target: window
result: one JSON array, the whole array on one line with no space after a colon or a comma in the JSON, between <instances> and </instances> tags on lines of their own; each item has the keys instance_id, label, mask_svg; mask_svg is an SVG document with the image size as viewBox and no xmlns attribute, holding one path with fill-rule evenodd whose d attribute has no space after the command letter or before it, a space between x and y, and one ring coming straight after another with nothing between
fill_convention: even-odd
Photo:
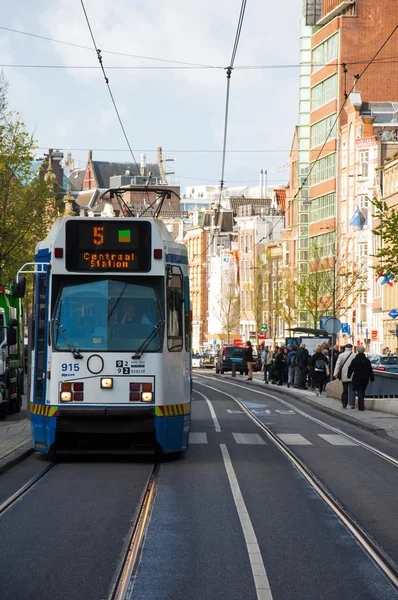
<instances>
[{"instance_id":1,"label":"window","mask_svg":"<svg viewBox=\"0 0 398 600\"><path fill-rule=\"evenodd\" d=\"M359 208L363 209L364 208L368 208L369 206L369 200L368 196L361 195L358 199L359 204Z\"/></svg>"},{"instance_id":2,"label":"window","mask_svg":"<svg viewBox=\"0 0 398 600\"><path fill-rule=\"evenodd\" d=\"M331 115L315 124L311 128L311 144L313 148L322 144L327 140L332 140L330 139L336 138L337 132L337 115Z\"/></svg>"},{"instance_id":3,"label":"window","mask_svg":"<svg viewBox=\"0 0 398 600\"><path fill-rule=\"evenodd\" d=\"M359 170L359 176L362 177L367 178L369 173L369 151L359 151L359 161L360 165Z\"/></svg>"},{"instance_id":4,"label":"window","mask_svg":"<svg viewBox=\"0 0 398 600\"><path fill-rule=\"evenodd\" d=\"M330 232L330 233L319 235L314 237L310 239L310 256L311 260L316 260L328 257L335 256L335 232Z\"/></svg>"},{"instance_id":5,"label":"window","mask_svg":"<svg viewBox=\"0 0 398 600\"><path fill-rule=\"evenodd\" d=\"M337 99L338 87L338 76L339 75L335 74L330 77L317 85L312 89L312 110L316 109L332 100Z\"/></svg>"},{"instance_id":6,"label":"window","mask_svg":"<svg viewBox=\"0 0 398 600\"><path fill-rule=\"evenodd\" d=\"M183 278L180 269L176 267L168 267L167 284L167 327L168 349L170 351L182 351L183 347L183 309L184 305L183 296Z\"/></svg>"},{"instance_id":7,"label":"window","mask_svg":"<svg viewBox=\"0 0 398 600\"><path fill-rule=\"evenodd\" d=\"M321 182L334 177L336 169L335 168L335 159L336 155L334 153L318 160L314 163L312 163L311 181L311 185L315 185Z\"/></svg>"},{"instance_id":8,"label":"window","mask_svg":"<svg viewBox=\"0 0 398 600\"><path fill-rule=\"evenodd\" d=\"M312 72L315 72L333 60L338 58L339 44L339 33L336 33L312 50Z\"/></svg>"},{"instance_id":9,"label":"window","mask_svg":"<svg viewBox=\"0 0 398 600\"><path fill-rule=\"evenodd\" d=\"M313 200L311 206L311 223L335 216L336 193L331 193L320 197Z\"/></svg>"},{"instance_id":10,"label":"window","mask_svg":"<svg viewBox=\"0 0 398 600\"><path fill-rule=\"evenodd\" d=\"M342 147L342 166L344 169L347 165L347 142L343 142Z\"/></svg>"}]
</instances>

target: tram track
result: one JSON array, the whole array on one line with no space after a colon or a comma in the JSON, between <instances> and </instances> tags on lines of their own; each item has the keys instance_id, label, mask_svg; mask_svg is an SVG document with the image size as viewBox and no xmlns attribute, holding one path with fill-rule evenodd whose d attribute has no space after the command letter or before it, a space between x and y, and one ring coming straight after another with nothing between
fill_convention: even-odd
<instances>
[{"instance_id":1,"label":"tram track","mask_svg":"<svg viewBox=\"0 0 398 600\"><path fill-rule=\"evenodd\" d=\"M360 545L378 566L391 583L398 589L398 565L383 549L361 526L307 465L266 425L247 408L244 402L232 394L209 385L196 381L195 383L224 395L235 401L243 411L264 433L268 438L296 468L310 485L351 533ZM398 461L387 455L347 434L343 434L366 449L373 452L394 465L398 467ZM275 396L256 390L250 389L249 391L272 397L288 406L292 405ZM318 420L308 415L310 419L328 428L337 432L341 435L341 431ZM294 410L306 417L306 414L292 406ZM244 390L243 386L232 384ZM202 377L206 379L213 379L210 377Z\"/></svg>"},{"instance_id":2,"label":"tram track","mask_svg":"<svg viewBox=\"0 0 398 600\"><path fill-rule=\"evenodd\" d=\"M32 477L12 495L0 505L0 516L9 508L19 499L23 497L29 489L30 489L50 471L57 463L54 461L47 465L41 470Z\"/></svg>"},{"instance_id":3,"label":"tram track","mask_svg":"<svg viewBox=\"0 0 398 600\"><path fill-rule=\"evenodd\" d=\"M153 468L142 494L139 504L135 513L136 517L129 533L127 547L121 560L107 600L128 600L132 591L131 586L131 581L139 562L142 547L147 527L149 521L159 479L160 463L156 463Z\"/></svg>"}]
</instances>

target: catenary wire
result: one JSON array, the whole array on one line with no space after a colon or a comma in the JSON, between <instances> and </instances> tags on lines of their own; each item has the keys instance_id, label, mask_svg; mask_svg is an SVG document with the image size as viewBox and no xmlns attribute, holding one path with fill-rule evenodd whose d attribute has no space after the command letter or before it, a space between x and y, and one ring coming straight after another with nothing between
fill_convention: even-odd
<instances>
[{"instance_id":1,"label":"catenary wire","mask_svg":"<svg viewBox=\"0 0 398 600\"><path fill-rule=\"evenodd\" d=\"M394 34L398 28L397 24L392 32L388 36L371 60L367 63L365 67L361 72L361 73L355 76L355 81L345 98L339 111L316 158L312 163L308 173L296 193L290 201L278 220L273 226L269 232L267 237L270 238L277 225L284 217L290 208L295 199L296 199L303 188L307 183L313 169L320 157L331 135L333 130L336 125L343 110L350 95L355 88L358 82L367 70L372 64Z\"/></svg>"},{"instance_id":2,"label":"catenary wire","mask_svg":"<svg viewBox=\"0 0 398 600\"><path fill-rule=\"evenodd\" d=\"M152 57L108 50L102 50L102 53L136 58L164 62L169 62L177 64L194 66L199 67L203 67L211 69L221 69L224 67L209 65L205 65L196 63L192 63L184 61ZM57 43L91 51L92 51L92 47L56 39L44 36L10 28L4 26L0 26L1 30L9 31L15 33Z\"/></svg>"},{"instance_id":3,"label":"catenary wire","mask_svg":"<svg viewBox=\"0 0 398 600\"><path fill-rule=\"evenodd\" d=\"M93 43L104 77L112 102L120 124L122 130L129 149L136 167L138 173L141 173L131 147L130 143L115 102L103 64L101 54L101 50L98 49L95 40L84 4L83 0L81 0L81 4L85 17L87 24Z\"/></svg>"}]
</instances>

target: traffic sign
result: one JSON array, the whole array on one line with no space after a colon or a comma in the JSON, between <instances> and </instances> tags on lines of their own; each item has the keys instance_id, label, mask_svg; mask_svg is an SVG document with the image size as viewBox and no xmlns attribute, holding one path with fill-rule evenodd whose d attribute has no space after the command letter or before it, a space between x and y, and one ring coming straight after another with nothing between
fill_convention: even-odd
<instances>
[{"instance_id":1,"label":"traffic sign","mask_svg":"<svg viewBox=\"0 0 398 600\"><path fill-rule=\"evenodd\" d=\"M217 341L216 338L213 338L212 343L214 345L216 345Z\"/></svg>"},{"instance_id":2,"label":"traffic sign","mask_svg":"<svg viewBox=\"0 0 398 600\"><path fill-rule=\"evenodd\" d=\"M262 324L260 327L260 332L268 332L268 325L266 324Z\"/></svg>"},{"instance_id":3,"label":"traffic sign","mask_svg":"<svg viewBox=\"0 0 398 600\"><path fill-rule=\"evenodd\" d=\"M321 318L320 316L320 328L322 329L326 328L325 327L326 320L330 317L326 316L322 316Z\"/></svg>"},{"instance_id":4,"label":"traffic sign","mask_svg":"<svg viewBox=\"0 0 398 600\"><path fill-rule=\"evenodd\" d=\"M398 310L394 309L392 309L388 314L391 318L395 319L398 315Z\"/></svg>"},{"instance_id":5,"label":"traffic sign","mask_svg":"<svg viewBox=\"0 0 398 600\"><path fill-rule=\"evenodd\" d=\"M341 323L342 327L341 330L342 334L346 334L350 335L350 325L347 323Z\"/></svg>"},{"instance_id":6,"label":"traffic sign","mask_svg":"<svg viewBox=\"0 0 398 600\"><path fill-rule=\"evenodd\" d=\"M336 334L341 330L342 326L342 324L338 318L334 317L328 317L324 323L324 327L328 333L335 334Z\"/></svg>"}]
</instances>

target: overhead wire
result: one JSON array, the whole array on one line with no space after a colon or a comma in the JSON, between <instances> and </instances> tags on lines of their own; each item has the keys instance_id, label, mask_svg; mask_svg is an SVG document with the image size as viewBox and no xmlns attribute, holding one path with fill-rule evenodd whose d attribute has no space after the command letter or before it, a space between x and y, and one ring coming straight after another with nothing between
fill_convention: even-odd
<instances>
[{"instance_id":1,"label":"overhead wire","mask_svg":"<svg viewBox=\"0 0 398 600\"><path fill-rule=\"evenodd\" d=\"M355 88L358 82L372 64L394 34L398 28L397 24L392 32L391 32L372 58L366 65L360 74L354 76L355 80L349 92L345 94L345 98L322 146L316 158L312 163L308 173L305 177L297 192L290 201L278 220L273 226L267 236L269 238L271 237L273 232L278 224L284 217L293 203L307 183L315 165L320 158L325 147L337 123L349 97Z\"/></svg>"},{"instance_id":2,"label":"overhead wire","mask_svg":"<svg viewBox=\"0 0 398 600\"><path fill-rule=\"evenodd\" d=\"M226 93L225 105L224 128L223 141L222 158L221 175L219 195L219 199L217 209L217 215L219 214L220 210L223 189L224 185L225 165L226 154L227 136L228 127L229 107L230 85L232 72L233 70L241 33L245 12L247 0L242 0L241 8L239 16L231 58L229 65L226 69L227 84ZM214 231L211 239L201 255L205 254L215 238L215 231Z\"/></svg>"},{"instance_id":3,"label":"overhead wire","mask_svg":"<svg viewBox=\"0 0 398 600\"><path fill-rule=\"evenodd\" d=\"M93 43L103 75L117 116L123 133L127 144L131 154L139 175L140 171L132 149L120 115L115 101L113 96L107 76L104 68L101 54L101 50L97 47L90 23L84 4L83 0L80 0L87 24Z\"/></svg>"}]
</instances>

